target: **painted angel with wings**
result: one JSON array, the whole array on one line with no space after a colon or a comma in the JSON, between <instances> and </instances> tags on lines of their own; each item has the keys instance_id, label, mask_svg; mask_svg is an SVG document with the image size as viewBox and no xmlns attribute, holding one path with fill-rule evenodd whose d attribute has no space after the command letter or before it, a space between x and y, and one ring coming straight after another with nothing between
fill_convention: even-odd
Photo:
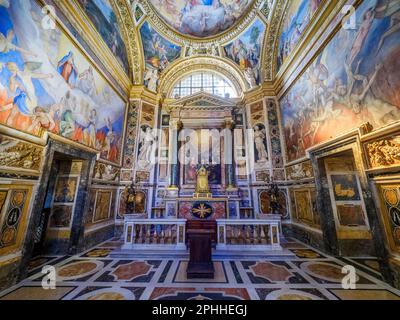
<instances>
[{"instance_id":1,"label":"painted angel with wings","mask_svg":"<svg viewBox=\"0 0 400 320\"><path fill-rule=\"evenodd\" d=\"M30 55L34 57L37 57L37 55L18 46L14 44L13 43L15 36L14 32L11 28L10 31L9 29L6 36L2 34L0 31L0 53L2 53L6 54L10 51L18 51L22 53L23 54Z\"/></svg>"},{"instance_id":2,"label":"painted angel with wings","mask_svg":"<svg viewBox=\"0 0 400 320\"><path fill-rule=\"evenodd\" d=\"M147 87L150 91L157 92L157 88L159 80L158 70L156 69L149 69L151 68L147 69L145 74L144 77L144 81Z\"/></svg>"}]
</instances>

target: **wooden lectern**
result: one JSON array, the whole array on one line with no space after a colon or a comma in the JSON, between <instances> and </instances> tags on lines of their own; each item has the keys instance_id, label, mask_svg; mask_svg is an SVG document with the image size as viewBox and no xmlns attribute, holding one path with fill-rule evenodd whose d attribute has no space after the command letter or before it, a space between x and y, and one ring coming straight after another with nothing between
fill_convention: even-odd
<instances>
[{"instance_id":1,"label":"wooden lectern","mask_svg":"<svg viewBox=\"0 0 400 320\"><path fill-rule=\"evenodd\" d=\"M187 270L187 279L201 278L214 279L214 266L212 260L212 249L213 241L216 236L216 228L217 226L216 221L210 221L188 220L186 226L187 245L189 246L190 254L190 259Z\"/></svg>"}]
</instances>

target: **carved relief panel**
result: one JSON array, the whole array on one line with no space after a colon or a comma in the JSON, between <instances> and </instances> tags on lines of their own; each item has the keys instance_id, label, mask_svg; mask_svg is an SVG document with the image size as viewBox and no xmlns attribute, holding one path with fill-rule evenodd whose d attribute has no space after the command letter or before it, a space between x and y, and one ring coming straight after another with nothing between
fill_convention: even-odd
<instances>
[{"instance_id":1,"label":"carved relief panel","mask_svg":"<svg viewBox=\"0 0 400 320\"><path fill-rule=\"evenodd\" d=\"M369 168L376 168L396 166L400 166L400 136L392 136L380 140L368 143L364 145L368 161Z\"/></svg>"}]
</instances>

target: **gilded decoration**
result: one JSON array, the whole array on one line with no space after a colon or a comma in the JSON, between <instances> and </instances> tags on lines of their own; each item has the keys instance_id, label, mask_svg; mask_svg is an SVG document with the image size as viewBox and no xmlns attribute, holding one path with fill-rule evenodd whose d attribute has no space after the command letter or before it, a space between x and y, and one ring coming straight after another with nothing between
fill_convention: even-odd
<instances>
[{"instance_id":1,"label":"gilded decoration","mask_svg":"<svg viewBox=\"0 0 400 320\"><path fill-rule=\"evenodd\" d=\"M377 141L366 144L365 148L366 150L369 163L372 168L393 166L400 165L400 136L393 136L395 137L390 137Z\"/></svg>"},{"instance_id":2,"label":"gilded decoration","mask_svg":"<svg viewBox=\"0 0 400 320\"><path fill-rule=\"evenodd\" d=\"M271 19L264 42L263 58L264 76L266 81L272 81L274 74L274 70L273 66L275 61L275 46L278 41L279 37L279 29L284 10L288 1L284 0L277 0L275 6L273 10Z\"/></svg>"},{"instance_id":3,"label":"gilded decoration","mask_svg":"<svg viewBox=\"0 0 400 320\"><path fill-rule=\"evenodd\" d=\"M117 167L99 162L97 162L95 167L94 174L94 179L99 180L101 180L109 182L118 182L119 175L121 170Z\"/></svg>"},{"instance_id":4,"label":"gilded decoration","mask_svg":"<svg viewBox=\"0 0 400 320\"><path fill-rule=\"evenodd\" d=\"M134 84L142 84L142 72L141 65L142 59L141 50L140 50L138 33L135 25L130 7L126 0L114 0L115 4L116 4L115 8L119 11L120 15L120 19L121 27L123 34L125 30L125 39L127 47L129 60L131 66L132 72L132 76Z\"/></svg>"},{"instance_id":5,"label":"gilded decoration","mask_svg":"<svg viewBox=\"0 0 400 320\"><path fill-rule=\"evenodd\" d=\"M146 0L139 0L138 2L142 5L151 23L157 30L161 34L172 40L174 42L183 46L189 46L195 43L222 44L230 41L240 35L252 22L258 14L259 8L263 0L255 0L253 4L250 5L248 11L235 25L224 32L212 37L200 38L182 34L178 32L160 18L153 6Z\"/></svg>"},{"instance_id":6,"label":"gilded decoration","mask_svg":"<svg viewBox=\"0 0 400 320\"><path fill-rule=\"evenodd\" d=\"M311 178L314 176L313 171L313 169L310 161L306 161L306 162L299 163L288 167L286 169L286 175L288 180L299 180Z\"/></svg>"},{"instance_id":7,"label":"gilded decoration","mask_svg":"<svg viewBox=\"0 0 400 320\"><path fill-rule=\"evenodd\" d=\"M8 137L0 135L0 167L4 168L17 169L23 169L35 171L39 171L41 165L42 159L42 148L32 144Z\"/></svg>"},{"instance_id":8,"label":"gilded decoration","mask_svg":"<svg viewBox=\"0 0 400 320\"><path fill-rule=\"evenodd\" d=\"M140 101L131 101L129 107L128 111L128 115L126 127L125 144L124 151L123 168L133 170L135 163L135 154L136 136L137 126L138 114L138 110L140 105ZM122 179L125 180L127 179Z\"/></svg>"},{"instance_id":9,"label":"gilded decoration","mask_svg":"<svg viewBox=\"0 0 400 320\"><path fill-rule=\"evenodd\" d=\"M29 201L31 200L32 187L28 186L12 185L0 185L0 209L3 209L3 217L1 217L0 230L0 255L5 255L20 249L24 236L25 229L27 221L27 214ZM6 200L8 194L8 203Z\"/></svg>"},{"instance_id":10,"label":"gilded decoration","mask_svg":"<svg viewBox=\"0 0 400 320\"><path fill-rule=\"evenodd\" d=\"M400 252L400 207L399 203L400 193L400 188L399 184L395 184L391 185L384 185L380 186L380 194L382 209L382 216L384 224L386 236L389 242L390 247L392 251L396 252Z\"/></svg>"},{"instance_id":11,"label":"gilded decoration","mask_svg":"<svg viewBox=\"0 0 400 320\"><path fill-rule=\"evenodd\" d=\"M128 90L131 82L124 70L95 28L88 20L83 18L86 15L83 10L77 2L77 0L67 1L55 0L57 6L61 9L63 13L76 29L79 34L94 50L99 59L111 70L113 76L124 89ZM117 17L120 26L124 42L126 43L128 52L128 62L132 67L135 62L135 56L130 53L129 47L130 43L138 37L129 39L124 34L129 33L125 29L130 25L124 21L121 13L121 18L117 13ZM112 0L110 2L113 7L115 12L120 12L124 9L118 4L116 7ZM120 1L122 6L128 6L124 1ZM128 11L131 21L130 11ZM134 25L133 20L132 23Z\"/></svg>"}]
</instances>

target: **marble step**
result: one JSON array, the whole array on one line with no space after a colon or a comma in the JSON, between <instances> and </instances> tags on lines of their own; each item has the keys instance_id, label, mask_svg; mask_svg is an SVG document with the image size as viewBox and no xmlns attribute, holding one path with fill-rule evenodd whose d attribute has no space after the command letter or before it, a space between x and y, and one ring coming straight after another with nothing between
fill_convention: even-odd
<instances>
[{"instance_id":1,"label":"marble step","mask_svg":"<svg viewBox=\"0 0 400 320\"><path fill-rule=\"evenodd\" d=\"M229 259L264 259L266 258L271 259L296 258L296 256L290 251L286 249L281 250L273 250L261 252L254 251L220 250L213 250L212 256L214 260ZM143 258L152 259L168 258L181 259L189 259L189 251L181 250L150 250L142 249L138 250L128 249L119 249L113 251L110 255L111 258L122 259L128 258L133 259L139 259Z\"/></svg>"}]
</instances>

